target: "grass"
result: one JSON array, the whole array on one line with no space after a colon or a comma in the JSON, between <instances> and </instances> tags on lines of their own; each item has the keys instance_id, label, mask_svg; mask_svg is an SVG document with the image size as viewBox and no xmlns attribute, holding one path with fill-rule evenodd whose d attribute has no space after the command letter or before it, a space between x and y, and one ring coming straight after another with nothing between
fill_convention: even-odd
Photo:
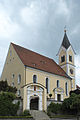
<instances>
[{"instance_id":1,"label":"grass","mask_svg":"<svg viewBox=\"0 0 80 120\"><path fill-rule=\"evenodd\" d=\"M0 119L3 118L9 119L8 118L12 119L15 118L13 119L20 118L34 118L31 116L0 116Z\"/></svg>"},{"instance_id":2,"label":"grass","mask_svg":"<svg viewBox=\"0 0 80 120\"><path fill-rule=\"evenodd\" d=\"M50 116L50 118L75 118L77 116L73 115L53 115L55 116Z\"/></svg>"}]
</instances>

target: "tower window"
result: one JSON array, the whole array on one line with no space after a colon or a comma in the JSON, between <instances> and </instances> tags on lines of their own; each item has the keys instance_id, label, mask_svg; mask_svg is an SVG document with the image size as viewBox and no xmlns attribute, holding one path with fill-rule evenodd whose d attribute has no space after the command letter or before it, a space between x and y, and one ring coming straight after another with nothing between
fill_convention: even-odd
<instances>
[{"instance_id":1,"label":"tower window","mask_svg":"<svg viewBox=\"0 0 80 120\"><path fill-rule=\"evenodd\" d=\"M67 97L68 95L68 85L66 81L65 86L65 91Z\"/></svg>"},{"instance_id":2,"label":"tower window","mask_svg":"<svg viewBox=\"0 0 80 120\"><path fill-rule=\"evenodd\" d=\"M72 62L72 57L73 56L69 55L69 61Z\"/></svg>"},{"instance_id":3,"label":"tower window","mask_svg":"<svg viewBox=\"0 0 80 120\"><path fill-rule=\"evenodd\" d=\"M57 88L59 88L59 80L57 80Z\"/></svg>"},{"instance_id":4,"label":"tower window","mask_svg":"<svg viewBox=\"0 0 80 120\"><path fill-rule=\"evenodd\" d=\"M65 61L65 57L64 54L61 58L61 62L64 62Z\"/></svg>"},{"instance_id":5,"label":"tower window","mask_svg":"<svg viewBox=\"0 0 80 120\"><path fill-rule=\"evenodd\" d=\"M50 79L46 78L46 85L47 93L49 93L49 80Z\"/></svg>"},{"instance_id":6,"label":"tower window","mask_svg":"<svg viewBox=\"0 0 80 120\"><path fill-rule=\"evenodd\" d=\"M33 83L37 83L37 76L35 75L33 75Z\"/></svg>"}]
</instances>

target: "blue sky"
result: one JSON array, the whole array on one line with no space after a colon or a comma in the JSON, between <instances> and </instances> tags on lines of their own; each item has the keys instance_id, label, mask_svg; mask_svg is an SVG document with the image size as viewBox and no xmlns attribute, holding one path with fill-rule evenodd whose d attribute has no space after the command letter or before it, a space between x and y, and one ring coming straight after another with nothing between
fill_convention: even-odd
<instances>
[{"instance_id":1,"label":"blue sky","mask_svg":"<svg viewBox=\"0 0 80 120\"><path fill-rule=\"evenodd\" d=\"M63 39L64 33L64 27L66 24L67 28L67 35L73 47L76 52L75 60L76 68L76 85L77 83L80 87L80 51L80 18L80 1L78 0L33 0L0 0L0 74L1 74L3 67L7 54L10 43L11 42L18 44L24 47L32 50L39 53L54 59L57 63L58 59L56 56L60 46Z\"/></svg>"}]
</instances>

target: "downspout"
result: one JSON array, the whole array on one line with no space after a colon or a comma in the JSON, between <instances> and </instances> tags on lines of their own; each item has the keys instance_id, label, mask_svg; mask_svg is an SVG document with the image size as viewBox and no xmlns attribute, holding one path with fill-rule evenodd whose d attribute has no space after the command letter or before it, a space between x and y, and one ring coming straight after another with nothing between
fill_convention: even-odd
<instances>
[{"instance_id":1,"label":"downspout","mask_svg":"<svg viewBox=\"0 0 80 120\"><path fill-rule=\"evenodd\" d=\"M23 85L26 85L26 64L25 67L25 84Z\"/></svg>"},{"instance_id":2,"label":"downspout","mask_svg":"<svg viewBox=\"0 0 80 120\"><path fill-rule=\"evenodd\" d=\"M23 92L24 90L23 95L23 112L26 108L25 104L26 102L25 93L26 91L24 86L23 90L24 88ZM24 85L26 85L26 65L24 65L25 69L24 67Z\"/></svg>"},{"instance_id":3,"label":"downspout","mask_svg":"<svg viewBox=\"0 0 80 120\"><path fill-rule=\"evenodd\" d=\"M72 78L71 80L71 92L72 90Z\"/></svg>"}]
</instances>

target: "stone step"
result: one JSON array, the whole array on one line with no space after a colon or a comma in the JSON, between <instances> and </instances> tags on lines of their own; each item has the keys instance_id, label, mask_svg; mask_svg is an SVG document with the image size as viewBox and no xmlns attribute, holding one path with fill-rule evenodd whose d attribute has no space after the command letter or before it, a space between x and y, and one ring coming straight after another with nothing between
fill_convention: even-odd
<instances>
[{"instance_id":1,"label":"stone step","mask_svg":"<svg viewBox=\"0 0 80 120\"><path fill-rule=\"evenodd\" d=\"M50 119L46 113L42 111L34 110L30 110L30 113L35 120L50 120Z\"/></svg>"}]
</instances>

